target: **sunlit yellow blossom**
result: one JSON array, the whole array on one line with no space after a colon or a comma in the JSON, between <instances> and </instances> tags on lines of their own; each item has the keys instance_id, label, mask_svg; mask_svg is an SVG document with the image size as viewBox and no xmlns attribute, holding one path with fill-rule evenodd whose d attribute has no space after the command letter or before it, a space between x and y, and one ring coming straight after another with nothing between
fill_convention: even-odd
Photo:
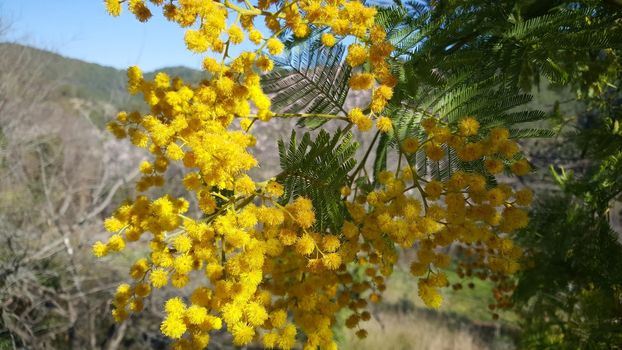
<instances>
[{"instance_id":1,"label":"sunlit yellow blossom","mask_svg":"<svg viewBox=\"0 0 622 350\"><path fill-rule=\"evenodd\" d=\"M335 45L336 43L336 39L332 34L328 33L323 33L321 37L321 40L322 44L328 47L331 47Z\"/></svg>"},{"instance_id":2,"label":"sunlit yellow blossom","mask_svg":"<svg viewBox=\"0 0 622 350\"><path fill-rule=\"evenodd\" d=\"M143 79L143 75L140 69L136 66L130 66L132 67L128 68L127 75L129 79L128 82L128 90L131 94L135 94L139 91L141 83L142 83Z\"/></svg>"},{"instance_id":3,"label":"sunlit yellow blossom","mask_svg":"<svg viewBox=\"0 0 622 350\"><path fill-rule=\"evenodd\" d=\"M92 253L97 257L102 257L107 255L108 253L108 249L107 245L100 241L98 241L93 245L92 249Z\"/></svg>"},{"instance_id":4,"label":"sunlit yellow blossom","mask_svg":"<svg viewBox=\"0 0 622 350\"><path fill-rule=\"evenodd\" d=\"M336 270L341 264L341 256L337 253L329 253L331 254L327 254L322 258L322 262L325 267L331 270Z\"/></svg>"},{"instance_id":5,"label":"sunlit yellow blossom","mask_svg":"<svg viewBox=\"0 0 622 350\"><path fill-rule=\"evenodd\" d=\"M249 40L255 44L259 44L263 38L263 36L261 32L255 29L252 29L249 33Z\"/></svg>"},{"instance_id":6,"label":"sunlit yellow blossom","mask_svg":"<svg viewBox=\"0 0 622 350\"><path fill-rule=\"evenodd\" d=\"M161 288L167 285L168 283L168 272L162 269L155 269L149 274L149 279L152 285L156 288Z\"/></svg>"},{"instance_id":7,"label":"sunlit yellow blossom","mask_svg":"<svg viewBox=\"0 0 622 350\"><path fill-rule=\"evenodd\" d=\"M181 338L184 333L185 333L187 329L186 325L182 319L178 317L174 317L168 316L170 317L165 318L160 327L163 334L171 338L176 339Z\"/></svg>"},{"instance_id":8,"label":"sunlit yellow blossom","mask_svg":"<svg viewBox=\"0 0 622 350\"><path fill-rule=\"evenodd\" d=\"M393 90L391 87L384 85L380 85L375 91L374 93L380 96L384 99L386 100L390 100L392 98L393 94Z\"/></svg>"},{"instance_id":9,"label":"sunlit yellow blossom","mask_svg":"<svg viewBox=\"0 0 622 350\"><path fill-rule=\"evenodd\" d=\"M107 244L109 251L120 251L124 249L125 247L125 242L123 238L118 234L114 234L116 235L111 236Z\"/></svg>"},{"instance_id":10,"label":"sunlit yellow blossom","mask_svg":"<svg viewBox=\"0 0 622 350\"><path fill-rule=\"evenodd\" d=\"M296 221L302 228L308 228L312 226L315 221L315 215L312 202L308 199L303 197L298 197L294 202L287 206L289 210L290 210Z\"/></svg>"},{"instance_id":11,"label":"sunlit yellow blossom","mask_svg":"<svg viewBox=\"0 0 622 350\"><path fill-rule=\"evenodd\" d=\"M355 124L357 123L357 121L361 119L366 117L360 108L354 108L348 113L348 117L351 122Z\"/></svg>"},{"instance_id":12,"label":"sunlit yellow blossom","mask_svg":"<svg viewBox=\"0 0 622 350\"><path fill-rule=\"evenodd\" d=\"M348 114L348 119L354 124L362 131L366 131L370 129L372 125L372 119L362 113L361 109L357 108L353 108Z\"/></svg>"},{"instance_id":13,"label":"sunlit yellow blossom","mask_svg":"<svg viewBox=\"0 0 622 350\"><path fill-rule=\"evenodd\" d=\"M121 12L121 5L120 0L105 0L105 2L106 8L109 14L113 16L119 16Z\"/></svg>"},{"instance_id":14,"label":"sunlit yellow blossom","mask_svg":"<svg viewBox=\"0 0 622 350\"><path fill-rule=\"evenodd\" d=\"M279 337L280 336L276 333L265 333L263 337L263 341L264 347L269 348L274 348L278 345L277 344Z\"/></svg>"},{"instance_id":15,"label":"sunlit yellow blossom","mask_svg":"<svg viewBox=\"0 0 622 350\"><path fill-rule=\"evenodd\" d=\"M255 184L249 176L245 175L244 175L235 180L235 191L241 194L248 195L254 192L255 190Z\"/></svg>"},{"instance_id":16,"label":"sunlit yellow blossom","mask_svg":"<svg viewBox=\"0 0 622 350\"><path fill-rule=\"evenodd\" d=\"M104 226L108 232L112 232L115 233L119 231L124 227L124 223L119 220L118 218L112 217L107 219L104 222Z\"/></svg>"},{"instance_id":17,"label":"sunlit yellow blossom","mask_svg":"<svg viewBox=\"0 0 622 350\"><path fill-rule=\"evenodd\" d=\"M250 343L253 339L255 335L254 329L250 326L246 324L242 323L238 323L232 326L231 332L233 336L233 343L238 346L244 345Z\"/></svg>"},{"instance_id":18,"label":"sunlit yellow blossom","mask_svg":"<svg viewBox=\"0 0 622 350\"><path fill-rule=\"evenodd\" d=\"M268 39L266 47L267 47L271 55L277 55L279 54L283 51L284 47L283 43L279 40L275 38L272 38Z\"/></svg>"},{"instance_id":19,"label":"sunlit yellow blossom","mask_svg":"<svg viewBox=\"0 0 622 350\"><path fill-rule=\"evenodd\" d=\"M459 127L461 134L465 136L469 136L477 134L478 131L480 126L479 122L474 118L472 117L467 117L462 119L459 123Z\"/></svg>"},{"instance_id":20,"label":"sunlit yellow blossom","mask_svg":"<svg viewBox=\"0 0 622 350\"><path fill-rule=\"evenodd\" d=\"M273 312L269 315L270 323L271 323L273 327L280 328L284 326L287 320L287 314L284 310L280 309Z\"/></svg>"},{"instance_id":21,"label":"sunlit yellow blossom","mask_svg":"<svg viewBox=\"0 0 622 350\"><path fill-rule=\"evenodd\" d=\"M183 316L186 311L186 307L185 303L181 300L181 298L176 297L167 300L164 308L167 314L167 315L172 316L179 317Z\"/></svg>"},{"instance_id":22,"label":"sunlit yellow blossom","mask_svg":"<svg viewBox=\"0 0 622 350\"><path fill-rule=\"evenodd\" d=\"M207 37L202 32L195 30L188 30L185 34L185 41L187 48L191 51L199 53L203 52L207 50L209 46L209 42Z\"/></svg>"},{"instance_id":23,"label":"sunlit yellow blossom","mask_svg":"<svg viewBox=\"0 0 622 350\"><path fill-rule=\"evenodd\" d=\"M222 69L223 67L219 64L217 60L211 57L207 57L203 59L203 68L207 71L211 73L219 73Z\"/></svg>"},{"instance_id":24,"label":"sunlit yellow blossom","mask_svg":"<svg viewBox=\"0 0 622 350\"><path fill-rule=\"evenodd\" d=\"M338 237L333 235L328 235L323 237L322 242L322 247L324 251L329 252L334 252L338 249L341 244L341 243Z\"/></svg>"},{"instance_id":25,"label":"sunlit yellow blossom","mask_svg":"<svg viewBox=\"0 0 622 350\"><path fill-rule=\"evenodd\" d=\"M349 83L350 87L354 90L363 90L370 89L372 86L374 82L374 76L368 73L359 73L361 74L356 74L352 76Z\"/></svg>"},{"instance_id":26,"label":"sunlit yellow blossom","mask_svg":"<svg viewBox=\"0 0 622 350\"><path fill-rule=\"evenodd\" d=\"M304 234L297 242L295 247L297 252L302 255L308 255L312 253L314 251L315 247L315 242L313 238L308 234Z\"/></svg>"},{"instance_id":27,"label":"sunlit yellow blossom","mask_svg":"<svg viewBox=\"0 0 622 350\"><path fill-rule=\"evenodd\" d=\"M385 117L381 117L377 119L376 125L377 129L381 132L385 133L391 131L392 127L392 123L390 118Z\"/></svg>"},{"instance_id":28,"label":"sunlit yellow blossom","mask_svg":"<svg viewBox=\"0 0 622 350\"><path fill-rule=\"evenodd\" d=\"M244 310L244 314L248 323L252 326L256 327L263 325L265 321L270 317L263 306L255 302L252 302L245 306Z\"/></svg>"},{"instance_id":29,"label":"sunlit yellow blossom","mask_svg":"<svg viewBox=\"0 0 622 350\"><path fill-rule=\"evenodd\" d=\"M363 63L367 60L367 50L362 46L358 44L353 44L348 47L348 53L346 58L346 62L353 67L357 66Z\"/></svg>"},{"instance_id":30,"label":"sunlit yellow blossom","mask_svg":"<svg viewBox=\"0 0 622 350\"><path fill-rule=\"evenodd\" d=\"M174 244L173 244L176 250L183 253L187 253L192 247L192 241L188 236L184 235L180 235L174 239Z\"/></svg>"},{"instance_id":31,"label":"sunlit yellow blossom","mask_svg":"<svg viewBox=\"0 0 622 350\"><path fill-rule=\"evenodd\" d=\"M244 35L241 28L236 25L232 25L229 29L228 31L229 39L233 44L238 44L242 42L244 38Z\"/></svg>"},{"instance_id":32,"label":"sunlit yellow blossom","mask_svg":"<svg viewBox=\"0 0 622 350\"><path fill-rule=\"evenodd\" d=\"M167 148L167 157L171 159L172 160L180 160L182 159L184 155L183 151L181 147L175 143L171 143Z\"/></svg>"},{"instance_id":33,"label":"sunlit yellow blossom","mask_svg":"<svg viewBox=\"0 0 622 350\"><path fill-rule=\"evenodd\" d=\"M443 300L437 289L428 285L425 281L420 279L418 286L418 293L420 297L424 302L428 306L432 308L437 309L441 306Z\"/></svg>"},{"instance_id":34,"label":"sunlit yellow blossom","mask_svg":"<svg viewBox=\"0 0 622 350\"><path fill-rule=\"evenodd\" d=\"M198 325L203 323L207 318L208 313L206 308L196 305L191 305L185 312L185 316L188 321L192 324Z\"/></svg>"}]
</instances>

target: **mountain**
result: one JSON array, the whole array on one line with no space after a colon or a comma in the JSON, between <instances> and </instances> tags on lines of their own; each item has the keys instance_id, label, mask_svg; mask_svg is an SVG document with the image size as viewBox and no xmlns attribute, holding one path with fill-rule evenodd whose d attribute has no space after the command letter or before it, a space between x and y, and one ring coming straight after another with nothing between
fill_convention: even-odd
<instances>
[{"instance_id":1,"label":"mountain","mask_svg":"<svg viewBox=\"0 0 622 350\"><path fill-rule=\"evenodd\" d=\"M47 84L57 84L57 92L51 98L75 98L115 105L119 108L138 107L142 98L136 96L130 96L126 91L126 71L115 68L65 57L49 51L13 43L0 43L0 54L8 61L20 65L25 63L31 65L38 65L34 67L26 67L31 71L36 72L38 83L42 85ZM158 70L180 77L185 80L196 82L200 80L202 72L186 67L179 66L165 68ZM152 78L156 72L145 72L146 78Z\"/></svg>"}]
</instances>

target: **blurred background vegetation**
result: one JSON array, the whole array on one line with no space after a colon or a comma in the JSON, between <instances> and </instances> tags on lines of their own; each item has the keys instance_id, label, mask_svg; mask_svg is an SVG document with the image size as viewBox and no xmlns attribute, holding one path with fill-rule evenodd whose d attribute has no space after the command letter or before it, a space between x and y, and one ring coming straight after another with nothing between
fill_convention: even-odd
<instances>
[{"instance_id":1,"label":"blurred background vegetation","mask_svg":"<svg viewBox=\"0 0 622 350\"><path fill-rule=\"evenodd\" d=\"M484 84L493 75L499 79L491 89L507 89L534 96L528 103L515 108L541 110L546 116L533 125L554 136L523 141L523 150L536 170L531 176L506 180L533 188L537 195L530 225L517 236L526 253L510 309L492 310L494 286L457 265L447 273L454 288L445 290L445 302L439 311L427 310L419 300L404 257L389 280L382 303L374 306L367 340L358 340L339 319L335 328L343 349L620 349L622 345L622 155L622 94L620 87L620 51L622 43L622 4L616 1L475 1L465 5L463 1L435 1L391 4L392 9L384 12L386 23L396 30L400 83L398 93L416 96L444 78L467 74L468 84ZM138 98L125 94L125 71L71 59L16 43L2 42L0 46L0 289L0 349L166 349L166 342L159 332L160 307L167 291L157 291L143 313L118 326L111 321L109 300L117 284L127 279L127 269L137 252L130 250L102 265L89 254L91 243L103 237L102 220L124 199L133 193L132 179L138 175L134 165L145 156L126 143L114 140L103 127L120 110L145 109ZM254 175L265 178L278 163L276 140L287 137L294 123L257 125L258 145L257 156L265 166ZM162 70L190 81L200 81L202 72L183 67L170 67ZM212 348L231 348L229 340L222 334L213 335ZM0 42L10 26L0 22ZM179 176L179 169L171 168L166 176ZM350 100L366 97L349 95ZM467 278L460 285L458 276Z\"/></svg>"}]
</instances>

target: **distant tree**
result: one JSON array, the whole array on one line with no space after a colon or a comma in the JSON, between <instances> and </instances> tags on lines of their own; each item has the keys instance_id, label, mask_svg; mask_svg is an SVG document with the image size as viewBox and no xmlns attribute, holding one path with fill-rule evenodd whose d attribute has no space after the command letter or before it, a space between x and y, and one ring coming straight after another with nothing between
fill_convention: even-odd
<instances>
[{"instance_id":1,"label":"distant tree","mask_svg":"<svg viewBox=\"0 0 622 350\"><path fill-rule=\"evenodd\" d=\"M20 45L0 45L0 287L0 349L69 349L102 348L110 350L119 348L121 336L127 334L127 326L117 327L109 320L98 318L99 314L109 309L108 301L118 274L112 269L95 266L82 242L101 231L102 215L109 211L109 206L117 201L116 196L137 173L123 169L122 162L111 168L109 156L104 152L104 144L110 146L110 139L105 132L91 124L88 118L68 107L69 102L59 97L58 91L62 86L60 80L43 80L48 63L36 50ZM12 28L0 19L0 40ZM85 108L79 112L89 113Z\"/></svg>"},{"instance_id":2,"label":"distant tree","mask_svg":"<svg viewBox=\"0 0 622 350\"><path fill-rule=\"evenodd\" d=\"M538 200L532 211L530 225L519 235L521 244L525 247L525 267L518 276L518 286L513 296L523 317L524 333L521 343L525 348L578 349L618 349L622 344L622 248L619 233L612 229L610 216L613 202L622 200L622 92L618 87L591 101L592 110L579 118L573 129L567 133L561 142L574 149L576 158L585 160L588 164L586 173L576 176L571 172L551 167L551 172L559 187L558 191L544 195ZM582 122L589 117L590 123Z\"/></svg>"}]
</instances>

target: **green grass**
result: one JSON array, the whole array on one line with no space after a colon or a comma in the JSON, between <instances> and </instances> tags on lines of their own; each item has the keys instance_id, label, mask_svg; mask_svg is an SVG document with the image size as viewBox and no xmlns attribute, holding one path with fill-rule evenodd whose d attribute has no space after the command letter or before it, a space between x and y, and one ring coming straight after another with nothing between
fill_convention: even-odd
<instances>
[{"instance_id":1,"label":"green grass","mask_svg":"<svg viewBox=\"0 0 622 350\"><path fill-rule=\"evenodd\" d=\"M441 290L444 300L442 305L438 312L463 317L476 322L495 322L487 306L494 301L492 292L493 284L489 281L483 281L476 278L461 280L464 287L461 291L454 291L450 288L445 288ZM416 280L408 271L406 267L402 265L398 265L393 274L387 281L387 289L384 294L384 299L382 303L392 305L410 305L415 308L426 309L426 307L417 294ZM500 323L511 326L516 324L517 316L512 312L506 311L500 313ZM445 271L451 284L461 281L455 271L451 270ZM469 288L465 286L470 282L474 283L474 288Z\"/></svg>"},{"instance_id":2,"label":"green grass","mask_svg":"<svg viewBox=\"0 0 622 350\"><path fill-rule=\"evenodd\" d=\"M365 340L358 340L352 330L347 329L344 325L345 318L350 314L346 311L339 314L338 324L334 329L342 349L387 349L391 350L418 349L514 349L518 329L517 325L518 317L512 312L501 312L499 320L494 321L488 307L493 300L492 292L493 284L489 281L483 281L476 278L461 280L455 271L451 269L445 271L451 284L461 282L465 286L472 282L473 288L466 287L457 292L449 288L442 289L444 301L439 311L427 308L417 295L416 279L409 273L407 264L403 261L396 266L394 273L387 279L387 287L380 304L372 305L372 320L359 324L370 333Z\"/></svg>"}]
</instances>

